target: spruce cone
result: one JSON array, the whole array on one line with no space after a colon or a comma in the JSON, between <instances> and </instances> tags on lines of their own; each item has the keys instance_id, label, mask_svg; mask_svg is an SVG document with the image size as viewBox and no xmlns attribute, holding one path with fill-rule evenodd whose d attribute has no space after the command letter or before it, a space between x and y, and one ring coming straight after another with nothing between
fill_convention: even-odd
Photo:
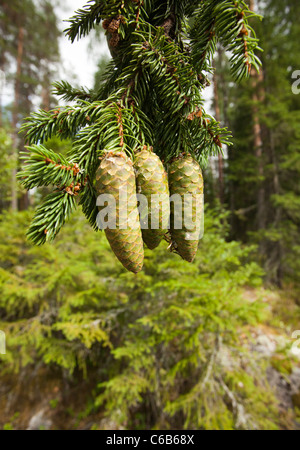
<instances>
[{"instance_id":1,"label":"spruce cone","mask_svg":"<svg viewBox=\"0 0 300 450\"><path fill-rule=\"evenodd\" d=\"M200 234L203 229L203 180L201 168L197 162L189 155L183 155L172 162L169 168L169 179L170 193L171 197L175 194L179 194L181 198L182 210L171 201L171 237L175 244L175 248L183 259L191 263L195 258L199 243ZM176 225L180 226L180 229L176 229Z\"/></svg>"},{"instance_id":2,"label":"spruce cone","mask_svg":"<svg viewBox=\"0 0 300 450\"><path fill-rule=\"evenodd\" d=\"M142 233L143 239L148 248L152 250L158 246L167 232L170 214L169 192L167 175L162 163L158 156L150 150L144 149L137 154L135 164L137 183L137 192L144 195L148 201L148 205L140 204L140 219L142 227Z\"/></svg>"},{"instance_id":3,"label":"spruce cone","mask_svg":"<svg viewBox=\"0 0 300 450\"><path fill-rule=\"evenodd\" d=\"M143 243L139 219L137 204L135 174L131 160L123 152L117 153L108 152L102 160L96 175L96 187L98 195L103 194L109 194L113 196L116 202L116 229L108 228L105 229L106 236L114 253L126 269L132 272L137 273L142 270L144 255ZM120 192L123 196L126 192L127 188L127 204L120 198ZM105 207L99 206L100 211Z\"/></svg>"}]
</instances>

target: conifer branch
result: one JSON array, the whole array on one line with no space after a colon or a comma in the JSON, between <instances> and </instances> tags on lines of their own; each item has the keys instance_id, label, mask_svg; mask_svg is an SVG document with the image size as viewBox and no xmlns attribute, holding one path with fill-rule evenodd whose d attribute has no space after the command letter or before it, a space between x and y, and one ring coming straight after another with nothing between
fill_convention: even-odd
<instances>
[{"instance_id":1,"label":"conifer branch","mask_svg":"<svg viewBox=\"0 0 300 450\"><path fill-rule=\"evenodd\" d=\"M41 206L37 210L27 233L27 235L30 241L37 245L43 244L49 241L53 241L56 236L64 224L76 207L76 201L74 196L65 191L55 191L47 196Z\"/></svg>"},{"instance_id":2,"label":"conifer branch","mask_svg":"<svg viewBox=\"0 0 300 450\"><path fill-rule=\"evenodd\" d=\"M216 32L220 41L225 48L233 54L230 60L232 74L236 81L239 81L250 76L252 65L259 71L260 62L259 58L255 55L255 51L261 50L258 45L258 40L253 29L248 22L250 17L261 17L250 11L248 6L242 1L228 0L220 3L215 10L217 18L216 23Z\"/></svg>"},{"instance_id":3,"label":"conifer branch","mask_svg":"<svg viewBox=\"0 0 300 450\"><path fill-rule=\"evenodd\" d=\"M124 39L127 29L133 25L136 27L141 19L148 17L146 10L151 8L152 1L146 0L90 0L88 5L83 8L78 10L73 17L69 20L70 26L64 31L72 42L85 36L103 20L103 27L111 33L114 34L120 34ZM122 12L126 13L126 20ZM118 37L116 44L118 43L119 39Z\"/></svg>"},{"instance_id":4,"label":"conifer branch","mask_svg":"<svg viewBox=\"0 0 300 450\"><path fill-rule=\"evenodd\" d=\"M70 18L70 26L66 29L64 31L71 41L74 42L76 38L79 39L87 35L94 27L100 23L103 17L104 7L107 2L100 0L93 0L93 4L87 5L82 9L76 11L75 15ZM91 1L88 3L92 3Z\"/></svg>"},{"instance_id":5,"label":"conifer branch","mask_svg":"<svg viewBox=\"0 0 300 450\"><path fill-rule=\"evenodd\" d=\"M88 91L83 87L77 88L73 88L68 82L64 81L59 81L61 82L54 82L53 85L54 89L52 94L62 97L63 100L70 101L78 100L89 101L93 98L93 93L92 91Z\"/></svg>"},{"instance_id":6,"label":"conifer branch","mask_svg":"<svg viewBox=\"0 0 300 450\"><path fill-rule=\"evenodd\" d=\"M101 112L102 102L94 102L92 103L81 101L80 106L74 107L69 106L48 111L40 110L39 112L31 114L31 116L26 119L25 122L21 128L21 132L26 132L25 138L29 144L34 144L43 143L55 135L60 137L61 139L74 138L79 129L84 126L97 120Z\"/></svg>"},{"instance_id":7,"label":"conifer branch","mask_svg":"<svg viewBox=\"0 0 300 450\"><path fill-rule=\"evenodd\" d=\"M216 156L221 153L223 154L223 146L232 146L231 140L232 136L226 127L221 128L219 123L214 118L207 114L203 108L198 108L187 117L187 128L188 130L186 138L189 143L191 153L193 153L204 168L207 161L210 156Z\"/></svg>"},{"instance_id":8,"label":"conifer branch","mask_svg":"<svg viewBox=\"0 0 300 450\"><path fill-rule=\"evenodd\" d=\"M43 146L32 145L34 146L28 147L30 153L24 152L21 153L21 157L24 161L24 169L18 176L21 183L27 189L31 189L35 187L54 185L55 186L68 186L72 183L77 183L82 179L83 173L76 163L72 164L62 155L47 149Z\"/></svg>"},{"instance_id":9,"label":"conifer branch","mask_svg":"<svg viewBox=\"0 0 300 450\"><path fill-rule=\"evenodd\" d=\"M191 56L194 65L199 72L204 71L211 71L211 64L216 48L217 41L215 33L215 17L213 13L213 4L202 2L200 7L194 15L194 19L195 23L190 32L191 47L192 51Z\"/></svg>"},{"instance_id":10,"label":"conifer branch","mask_svg":"<svg viewBox=\"0 0 300 450\"><path fill-rule=\"evenodd\" d=\"M95 189L93 185L88 178L87 183L84 189L81 194L80 198L79 205L82 206L82 210L84 214L94 231L99 231L99 228L97 222L98 209L97 204L97 194Z\"/></svg>"},{"instance_id":11,"label":"conifer branch","mask_svg":"<svg viewBox=\"0 0 300 450\"><path fill-rule=\"evenodd\" d=\"M261 50L259 46L254 30L249 25L249 17L261 17L251 11L244 1L226 0L221 2L218 0L208 0L202 2L194 15L195 24L190 32L192 52L192 59L195 66L199 70L210 70L211 62L216 49L216 45L218 41L224 46L226 50L232 52L232 56L230 60L232 74L236 81L249 77L252 65L259 71L260 61L255 52Z\"/></svg>"}]
</instances>

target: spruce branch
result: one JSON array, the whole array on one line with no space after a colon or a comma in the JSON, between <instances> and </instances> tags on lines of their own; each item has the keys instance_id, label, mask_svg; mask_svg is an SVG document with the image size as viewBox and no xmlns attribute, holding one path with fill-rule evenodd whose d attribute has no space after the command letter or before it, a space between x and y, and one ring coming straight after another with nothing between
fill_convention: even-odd
<instances>
[{"instance_id":1,"label":"spruce branch","mask_svg":"<svg viewBox=\"0 0 300 450\"><path fill-rule=\"evenodd\" d=\"M43 146L34 145L27 148L30 153L26 152L21 152L21 157L24 161L24 170L18 174L21 184L27 189L31 189L35 187L54 185L55 186L70 186L72 183L77 185L83 178L83 173L77 164L70 164L68 160L62 155L47 149Z\"/></svg>"},{"instance_id":2,"label":"spruce branch","mask_svg":"<svg viewBox=\"0 0 300 450\"><path fill-rule=\"evenodd\" d=\"M88 178L87 183L80 197L79 205L82 206L82 211L90 224L94 231L99 231L99 228L97 222L98 209L97 204L97 194L95 189L93 185Z\"/></svg>"},{"instance_id":3,"label":"spruce branch","mask_svg":"<svg viewBox=\"0 0 300 450\"><path fill-rule=\"evenodd\" d=\"M232 74L236 81L239 81L250 76L252 66L259 71L260 62L259 58L255 55L255 51L262 51L258 45L258 40L253 29L249 24L249 17L261 17L250 11L248 6L242 1L227 0L219 3L215 9L216 17L216 32L222 44L228 51L232 52L232 56L230 60Z\"/></svg>"},{"instance_id":4,"label":"spruce branch","mask_svg":"<svg viewBox=\"0 0 300 450\"><path fill-rule=\"evenodd\" d=\"M99 119L88 127L82 129L76 136L70 156L72 161L78 163L80 167L89 171L89 167L93 167L95 160L102 156L104 151L119 151L122 149L127 152L129 156L133 155L137 147L147 141L152 141L152 136L148 129L149 123L148 119L138 107L131 105L125 107L121 101L117 101L118 97L111 96L107 103L102 105L101 112ZM123 91L119 89L118 93L122 98Z\"/></svg>"},{"instance_id":5,"label":"spruce branch","mask_svg":"<svg viewBox=\"0 0 300 450\"><path fill-rule=\"evenodd\" d=\"M40 245L48 241L52 241L58 233L72 212L76 207L76 202L75 198L84 190L87 183L87 178L84 173L76 163L71 163L62 155L56 153L42 146L34 145L28 148L30 154L23 152L22 157L25 161L24 167L23 171L19 173L18 177L25 188L30 189L34 187L47 186L52 185L56 186L56 190L47 196L42 205L37 209L27 234L29 239L35 244Z\"/></svg>"},{"instance_id":6,"label":"spruce branch","mask_svg":"<svg viewBox=\"0 0 300 450\"><path fill-rule=\"evenodd\" d=\"M194 14L194 25L190 31L191 52L191 56L193 64L199 72L204 71L211 72L211 65L214 53L215 53L217 41L215 33L215 17L213 13L213 8L219 2L215 1L209 3L205 2L201 2L201 4Z\"/></svg>"},{"instance_id":7,"label":"spruce branch","mask_svg":"<svg viewBox=\"0 0 300 450\"><path fill-rule=\"evenodd\" d=\"M76 203L75 196L71 195L67 192L63 191L55 191L48 195L37 210L27 233L27 235L30 241L37 245L41 245L49 241L53 241L56 236L64 224L76 207Z\"/></svg>"},{"instance_id":8,"label":"spruce branch","mask_svg":"<svg viewBox=\"0 0 300 450\"><path fill-rule=\"evenodd\" d=\"M148 41L134 45L133 55L147 67L153 81L154 90L157 90L158 107L162 112L158 127L156 127L155 133L158 137L158 154L168 161L173 154L178 155L182 150L182 145L193 153L192 145L196 146L198 155L202 148L203 158L220 153L223 144L229 145L230 134L226 128L221 128L218 122L204 112L201 92L203 88L198 74L183 53L179 51L175 43L169 41L160 28ZM201 105L201 116L196 126L190 127L186 125L186 117L190 119L194 111L198 110ZM141 42L145 34L141 32L133 34L139 35ZM168 136L167 142L163 136Z\"/></svg>"},{"instance_id":9,"label":"spruce branch","mask_svg":"<svg viewBox=\"0 0 300 450\"><path fill-rule=\"evenodd\" d=\"M194 12L198 9L203 0L184 0L181 2L184 13L185 16L189 17L193 16Z\"/></svg>"},{"instance_id":10,"label":"spruce branch","mask_svg":"<svg viewBox=\"0 0 300 450\"><path fill-rule=\"evenodd\" d=\"M21 128L21 132L25 132L25 138L29 144L34 144L43 143L55 135L60 137L61 139L74 138L80 128L96 120L100 113L100 109L103 103L99 102L95 102L91 103L82 101L78 102L78 106L74 107L69 106L48 111L41 110L36 113L32 113L25 121Z\"/></svg>"},{"instance_id":11,"label":"spruce branch","mask_svg":"<svg viewBox=\"0 0 300 450\"><path fill-rule=\"evenodd\" d=\"M215 0L208 0L202 2L193 16L195 23L190 32L193 65L199 70L211 70L211 62L216 49L216 45L218 41L229 51L232 53L230 60L232 74L235 80L239 81L250 76L251 68L253 66L258 70L261 63L255 52L260 51L255 33L249 23L249 18L260 16L250 11L249 8L244 1L227 0L223 1Z\"/></svg>"},{"instance_id":12,"label":"spruce branch","mask_svg":"<svg viewBox=\"0 0 300 450\"><path fill-rule=\"evenodd\" d=\"M89 4L80 9L76 11L75 15L70 18L70 26L66 29L64 31L71 41L74 42L76 38L79 39L87 35L93 28L100 23L103 16L104 7L107 2L100 0L93 1L95 0L89 2Z\"/></svg>"},{"instance_id":13,"label":"spruce branch","mask_svg":"<svg viewBox=\"0 0 300 450\"><path fill-rule=\"evenodd\" d=\"M70 25L67 29L63 30L72 42L85 36L93 29L103 21L103 27L116 38L116 34L120 34L121 38L125 38L127 31L132 25L137 26L141 20L148 17L147 9L151 10L152 1L148 0L90 0L87 5L77 11L73 17L69 20Z\"/></svg>"},{"instance_id":14,"label":"spruce branch","mask_svg":"<svg viewBox=\"0 0 300 450\"><path fill-rule=\"evenodd\" d=\"M221 153L223 155L223 146L232 146L231 140L232 136L226 127L220 127L220 124L211 116L206 113L203 107L201 108L197 107L192 113L188 115L186 122L187 131L186 136L187 142L186 144L190 146L190 151L200 163L202 167L206 166L209 157L216 156Z\"/></svg>"},{"instance_id":15,"label":"spruce branch","mask_svg":"<svg viewBox=\"0 0 300 450\"><path fill-rule=\"evenodd\" d=\"M78 100L90 101L93 97L93 93L92 91L88 91L83 87L77 88L73 88L69 83L65 81L63 81L57 82L59 81L53 83L53 85L54 89L52 93L55 95L62 97L63 100L70 101Z\"/></svg>"}]
</instances>

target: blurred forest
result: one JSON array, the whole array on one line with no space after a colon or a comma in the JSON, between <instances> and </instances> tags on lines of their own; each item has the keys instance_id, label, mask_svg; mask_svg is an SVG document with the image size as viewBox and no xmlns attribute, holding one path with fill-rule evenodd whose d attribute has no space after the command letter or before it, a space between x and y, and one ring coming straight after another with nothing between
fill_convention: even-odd
<instances>
[{"instance_id":1,"label":"blurred forest","mask_svg":"<svg viewBox=\"0 0 300 450\"><path fill-rule=\"evenodd\" d=\"M294 72L300 69L300 3L296 0L250 0L250 5L265 17L254 24L263 50L260 56L263 64L260 74L253 73L250 83L233 84L229 76L228 55L219 47L214 61L216 71L212 80L213 106L215 118L232 131L234 145L220 157L212 159L205 171L206 229L195 263L190 265L168 252L166 242L153 252L147 250L145 268L138 277L126 272L117 261L101 232L94 232L79 211L68 222L54 244L35 247L26 240L26 232L36 204L49 192L49 188L24 192L15 177L21 166L20 153L27 145L19 131L24 118L37 108L48 110L56 106L51 84L57 77L60 60L58 40L60 36L57 13L52 0L1 0L0 7L0 265L0 329L6 333L6 354L0 354L0 429L290 429L300 429L300 294L300 96L292 88L295 81ZM71 142L52 139L45 145L64 154ZM95 88L107 61L102 57L95 75ZM12 93L7 103L3 94L5 85ZM95 34L95 46L100 43Z\"/></svg>"}]
</instances>

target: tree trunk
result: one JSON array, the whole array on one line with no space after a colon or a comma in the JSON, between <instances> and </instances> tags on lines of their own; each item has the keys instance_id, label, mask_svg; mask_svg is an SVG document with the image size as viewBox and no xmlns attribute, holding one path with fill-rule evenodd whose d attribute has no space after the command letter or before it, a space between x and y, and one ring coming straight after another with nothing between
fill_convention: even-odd
<instances>
[{"instance_id":1,"label":"tree trunk","mask_svg":"<svg viewBox=\"0 0 300 450\"><path fill-rule=\"evenodd\" d=\"M14 93L14 104L12 117L13 139L13 154L15 161L15 166L12 171L11 192L11 209L15 212L18 208L17 193L17 182L16 178L17 172L18 148L18 115L20 95L20 82L22 67L23 50L24 38L24 28L20 26L18 36L17 61L17 69L15 82Z\"/></svg>"}]
</instances>

